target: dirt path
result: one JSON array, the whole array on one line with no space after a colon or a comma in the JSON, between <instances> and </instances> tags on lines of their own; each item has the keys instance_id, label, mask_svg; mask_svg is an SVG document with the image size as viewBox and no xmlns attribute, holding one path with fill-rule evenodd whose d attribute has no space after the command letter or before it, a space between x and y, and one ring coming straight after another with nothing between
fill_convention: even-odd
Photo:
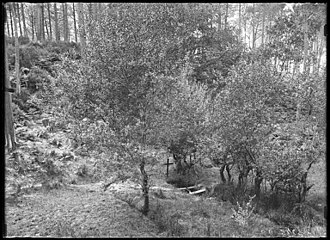
<instances>
[{"instance_id":1,"label":"dirt path","mask_svg":"<svg viewBox=\"0 0 330 240\"><path fill-rule=\"evenodd\" d=\"M46 193L40 192L23 196L20 203L16 206L6 204L5 212L6 214L7 236L53 236L58 237L65 236L80 237L95 236L118 237L150 237L158 235L158 229L150 220L142 215L138 210L131 207L126 203L114 197L113 193L94 190L86 188L75 187L71 188L52 190Z\"/></svg>"}]
</instances>

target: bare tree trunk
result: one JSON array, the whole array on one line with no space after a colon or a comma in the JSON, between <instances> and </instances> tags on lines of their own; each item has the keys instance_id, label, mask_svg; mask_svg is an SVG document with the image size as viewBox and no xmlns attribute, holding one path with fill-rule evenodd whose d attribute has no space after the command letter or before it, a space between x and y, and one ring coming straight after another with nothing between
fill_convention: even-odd
<instances>
[{"instance_id":1,"label":"bare tree trunk","mask_svg":"<svg viewBox=\"0 0 330 240\"><path fill-rule=\"evenodd\" d=\"M262 46L264 46L265 40L265 8L263 8L262 19Z\"/></svg>"},{"instance_id":2,"label":"bare tree trunk","mask_svg":"<svg viewBox=\"0 0 330 240\"><path fill-rule=\"evenodd\" d=\"M94 3L93 8L93 19L96 21L98 21L98 3Z\"/></svg>"},{"instance_id":3,"label":"bare tree trunk","mask_svg":"<svg viewBox=\"0 0 330 240\"><path fill-rule=\"evenodd\" d=\"M247 45L247 36L246 32L247 22L246 18L244 18L244 40Z\"/></svg>"},{"instance_id":4,"label":"bare tree trunk","mask_svg":"<svg viewBox=\"0 0 330 240\"><path fill-rule=\"evenodd\" d=\"M37 40L37 41L41 41L41 27L40 20L41 16L39 3L37 4L36 5L36 9L37 7L35 18L36 22L35 20L35 29Z\"/></svg>"},{"instance_id":5,"label":"bare tree trunk","mask_svg":"<svg viewBox=\"0 0 330 240\"><path fill-rule=\"evenodd\" d=\"M224 25L225 23L224 27L225 31L227 28L228 14L229 3L226 3L226 7L225 18L225 22Z\"/></svg>"},{"instance_id":6,"label":"bare tree trunk","mask_svg":"<svg viewBox=\"0 0 330 240\"><path fill-rule=\"evenodd\" d=\"M92 39L91 38L93 35L93 30L92 23L94 19L93 8L93 3L90 3L88 6L89 13L89 17L88 21L89 20L87 25L88 27L88 39Z\"/></svg>"},{"instance_id":7,"label":"bare tree trunk","mask_svg":"<svg viewBox=\"0 0 330 240\"><path fill-rule=\"evenodd\" d=\"M144 200L144 204L142 212L145 215L147 215L149 211L149 191L148 176L145 170L145 161L146 160L142 159L140 165L140 171L142 175L142 189Z\"/></svg>"},{"instance_id":8,"label":"bare tree trunk","mask_svg":"<svg viewBox=\"0 0 330 240\"><path fill-rule=\"evenodd\" d=\"M256 48L255 47L255 39L256 41L255 36L255 30L256 32L255 25L255 3L253 3L253 15L251 23L252 27L252 49Z\"/></svg>"},{"instance_id":9,"label":"bare tree trunk","mask_svg":"<svg viewBox=\"0 0 330 240\"><path fill-rule=\"evenodd\" d=\"M43 36L43 27L42 10L42 4L38 3L36 7L37 7L36 25L36 29L37 39L39 41L41 41Z\"/></svg>"},{"instance_id":10,"label":"bare tree trunk","mask_svg":"<svg viewBox=\"0 0 330 240\"><path fill-rule=\"evenodd\" d=\"M67 38L69 42L70 40L70 36L71 38L70 34L70 30L68 18L68 3L65 3L65 8L66 18L65 16L67 31Z\"/></svg>"},{"instance_id":11,"label":"bare tree trunk","mask_svg":"<svg viewBox=\"0 0 330 240\"><path fill-rule=\"evenodd\" d=\"M140 169L142 176L142 189L144 200L144 204L142 212L145 215L147 215L149 211L149 177L146 171L145 170L146 160L144 156L143 155L140 164ZM144 117L142 120L144 130L142 136L142 147L144 148L146 144L146 131L147 127L146 126L146 121Z\"/></svg>"},{"instance_id":12,"label":"bare tree trunk","mask_svg":"<svg viewBox=\"0 0 330 240\"><path fill-rule=\"evenodd\" d=\"M238 188L242 189L243 191L246 188L247 184L247 179L248 173L249 173L247 169L243 168L240 172L239 175Z\"/></svg>"},{"instance_id":13,"label":"bare tree trunk","mask_svg":"<svg viewBox=\"0 0 330 240\"><path fill-rule=\"evenodd\" d=\"M26 25L25 16L23 3L21 3L21 10L22 14L23 26L24 36L27 37L28 37L27 29Z\"/></svg>"},{"instance_id":14,"label":"bare tree trunk","mask_svg":"<svg viewBox=\"0 0 330 240\"><path fill-rule=\"evenodd\" d=\"M14 14L13 19L14 17L14 22L15 40L15 66L16 84L16 93L20 94L21 91L20 86L20 80L19 63L19 50L18 33L17 18L16 13L17 15L17 10L16 12L14 8L13 10ZM13 7L15 6L13 2L12 8Z\"/></svg>"},{"instance_id":15,"label":"bare tree trunk","mask_svg":"<svg viewBox=\"0 0 330 240\"><path fill-rule=\"evenodd\" d=\"M103 9L102 8L102 3L98 3L98 12L101 13Z\"/></svg>"},{"instance_id":16,"label":"bare tree trunk","mask_svg":"<svg viewBox=\"0 0 330 240\"><path fill-rule=\"evenodd\" d=\"M263 180L262 175L262 173L260 169L256 169L255 185L255 189L256 199L259 200L260 198L260 187Z\"/></svg>"},{"instance_id":17,"label":"bare tree trunk","mask_svg":"<svg viewBox=\"0 0 330 240\"><path fill-rule=\"evenodd\" d=\"M271 26L271 22L273 18L273 14L271 13L269 13L268 16L268 27L270 30ZM268 34L268 43L270 41L269 37L270 37Z\"/></svg>"},{"instance_id":18,"label":"bare tree trunk","mask_svg":"<svg viewBox=\"0 0 330 240\"><path fill-rule=\"evenodd\" d=\"M54 11L55 27L55 38L57 42L60 41L60 34L58 20L58 15L56 3L54 3Z\"/></svg>"},{"instance_id":19,"label":"bare tree trunk","mask_svg":"<svg viewBox=\"0 0 330 240\"><path fill-rule=\"evenodd\" d=\"M227 163L226 167L226 171L228 176L228 182L230 183L232 180L232 175L231 175L229 166Z\"/></svg>"},{"instance_id":20,"label":"bare tree trunk","mask_svg":"<svg viewBox=\"0 0 330 240\"><path fill-rule=\"evenodd\" d=\"M45 18L45 23L44 24L46 31L47 39L51 38L50 37L48 29L48 25L46 21L46 20Z\"/></svg>"},{"instance_id":21,"label":"bare tree trunk","mask_svg":"<svg viewBox=\"0 0 330 240\"><path fill-rule=\"evenodd\" d=\"M221 29L221 14L222 16L221 9L221 3L219 3L219 7L218 18L218 31L222 30Z\"/></svg>"},{"instance_id":22,"label":"bare tree trunk","mask_svg":"<svg viewBox=\"0 0 330 240\"><path fill-rule=\"evenodd\" d=\"M12 37L14 37L14 33L13 20L12 8L9 2L8 4L9 13L10 19L10 21L11 25L10 23L11 27Z\"/></svg>"},{"instance_id":23,"label":"bare tree trunk","mask_svg":"<svg viewBox=\"0 0 330 240\"><path fill-rule=\"evenodd\" d=\"M10 29L8 15L7 13L6 25L8 38L9 37L13 36L10 34Z\"/></svg>"},{"instance_id":24,"label":"bare tree trunk","mask_svg":"<svg viewBox=\"0 0 330 240\"><path fill-rule=\"evenodd\" d=\"M17 15L16 15L18 19L18 23L20 32L20 36L23 36L23 33L21 23L21 19L19 7L19 3L17 3L13 6L15 6L16 12Z\"/></svg>"},{"instance_id":25,"label":"bare tree trunk","mask_svg":"<svg viewBox=\"0 0 330 240\"><path fill-rule=\"evenodd\" d=\"M34 41L35 39L35 24L33 12L32 10L31 17L31 32L32 36L31 40Z\"/></svg>"},{"instance_id":26,"label":"bare tree trunk","mask_svg":"<svg viewBox=\"0 0 330 240\"><path fill-rule=\"evenodd\" d=\"M86 39L84 18L83 11L83 7L82 3L78 3L78 22L79 34L81 49L82 56L84 56L85 52L86 44Z\"/></svg>"},{"instance_id":27,"label":"bare tree trunk","mask_svg":"<svg viewBox=\"0 0 330 240\"><path fill-rule=\"evenodd\" d=\"M12 102L11 93L7 92L6 92L5 93L5 132L6 146L7 146L9 150L14 151L16 150L16 145L15 132L13 126ZM5 41L5 86L7 89L11 88L9 78L9 74L8 53L8 44L6 40Z\"/></svg>"},{"instance_id":28,"label":"bare tree trunk","mask_svg":"<svg viewBox=\"0 0 330 240\"><path fill-rule=\"evenodd\" d=\"M241 30L241 3L239 3L239 40L241 40L241 33L242 35Z\"/></svg>"},{"instance_id":29,"label":"bare tree trunk","mask_svg":"<svg viewBox=\"0 0 330 240\"><path fill-rule=\"evenodd\" d=\"M88 8L89 13L90 21L93 20L93 3L89 3Z\"/></svg>"},{"instance_id":30,"label":"bare tree trunk","mask_svg":"<svg viewBox=\"0 0 330 240\"><path fill-rule=\"evenodd\" d=\"M69 41L69 36L68 21L67 6L67 4L65 3L62 4L63 12L63 19L64 35L64 41L67 42Z\"/></svg>"},{"instance_id":31,"label":"bare tree trunk","mask_svg":"<svg viewBox=\"0 0 330 240\"><path fill-rule=\"evenodd\" d=\"M75 11L75 7L73 2L72 4L73 10L73 14L74 26L75 40L76 44L78 42L77 39L77 34L78 36L77 31L76 16Z\"/></svg>"},{"instance_id":32,"label":"bare tree trunk","mask_svg":"<svg viewBox=\"0 0 330 240\"><path fill-rule=\"evenodd\" d=\"M40 25L41 31L42 40L43 42L46 38L45 37L45 24L44 9L44 5L45 4L41 3L41 10L40 8L41 13L41 17L40 21L41 27Z\"/></svg>"},{"instance_id":33,"label":"bare tree trunk","mask_svg":"<svg viewBox=\"0 0 330 240\"><path fill-rule=\"evenodd\" d=\"M49 36L49 40L52 41L52 35L53 35L52 31L51 16L50 7L50 3L47 3L48 16L49 24L50 35Z\"/></svg>"},{"instance_id":34,"label":"bare tree trunk","mask_svg":"<svg viewBox=\"0 0 330 240\"><path fill-rule=\"evenodd\" d=\"M224 172L226 165L227 164L223 164L220 169L220 177L222 182L225 183L226 183L226 179L224 175Z\"/></svg>"}]
</instances>

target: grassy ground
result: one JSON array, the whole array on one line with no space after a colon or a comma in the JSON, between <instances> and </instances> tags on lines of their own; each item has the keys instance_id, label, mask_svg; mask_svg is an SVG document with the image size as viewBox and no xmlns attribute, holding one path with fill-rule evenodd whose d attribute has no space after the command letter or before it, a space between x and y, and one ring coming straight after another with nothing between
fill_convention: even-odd
<instances>
[{"instance_id":1,"label":"grassy ground","mask_svg":"<svg viewBox=\"0 0 330 240\"><path fill-rule=\"evenodd\" d=\"M45 191L40 191L22 196L18 204L6 203L7 236L35 236L72 237L102 236L107 237L157 237L172 236L195 237L207 236L220 237L255 237L278 236L291 236L296 234L283 227L278 225L263 216L253 213L249 217L245 217L249 210L245 205L239 215L233 216L234 210L238 212L237 206L233 206L230 202L220 202L215 198L209 198L205 196L196 196L188 194L176 189L172 185L165 183L165 173L152 178L153 185L150 190L150 212L148 216L143 216L139 210L142 208L143 202L140 189L138 185L130 181L115 183L104 192L100 183L81 184ZM326 236L325 226L312 226L300 233L304 236ZM324 188L314 188L320 191L318 200L324 199ZM212 169L210 176L216 173L218 169ZM320 182L318 177L313 175L316 181ZM315 192L310 197L314 199ZM315 169L314 173L319 172Z\"/></svg>"},{"instance_id":2,"label":"grassy ground","mask_svg":"<svg viewBox=\"0 0 330 240\"><path fill-rule=\"evenodd\" d=\"M6 214L7 236L34 236L75 237L101 236L111 237L152 237L158 235L158 229L156 225L136 209L131 207L125 202L115 197L111 194L102 192L94 189L80 188L74 188L70 189L55 189L48 192L40 192L33 194L24 196L18 206L6 205Z\"/></svg>"},{"instance_id":3,"label":"grassy ground","mask_svg":"<svg viewBox=\"0 0 330 240\"><path fill-rule=\"evenodd\" d=\"M202 196L196 196L188 194L176 189L173 185L166 183L166 168L163 164L166 159L166 153L159 151L159 164L146 169L151 174L150 205L150 214L146 217L139 211L142 207L143 203L139 186L135 183L128 181L113 184L106 191L102 191L102 183L93 181L86 176L76 178L76 184L48 191L44 190L24 194L18 199L18 203L6 201L5 211L8 236L30 236L77 237L99 236L108 237L161 237L172 236L195 237L209 236L218 237L253 237L296 236L297 234L286 227L278 225L272 220L283 217L284 213L276 210L266 213L253 213L246 205L240 210L228 201L220 201L216 198L210 198L206 195ZM326 203L326 179L325 162L320 162L312 167L308 180L310 184L315 184L308 195L307 201L317 215L322 219L323 207ZM193 183L200 182L207 184L212 184L220 181L218 168L210 168L206 169L196 169L198 177L192 180ZM307 226L302 224L298 236L326 236L326 227L318 222ZM94 160L90 163L86 160L83 165L88 169L92 167ZM172 167L170 171L170 177L174 175Z\"/></svg>"}]
</instances>

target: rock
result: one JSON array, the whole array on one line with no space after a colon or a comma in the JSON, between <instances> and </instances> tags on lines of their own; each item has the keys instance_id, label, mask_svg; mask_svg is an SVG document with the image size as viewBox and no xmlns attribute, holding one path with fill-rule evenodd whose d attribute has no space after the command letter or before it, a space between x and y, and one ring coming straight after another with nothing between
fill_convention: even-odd
<instances>
[{"instance_id":1,"label":"rock","mask_svg":"<svg viewBox=\"0 0 330 240\"><path fill-rule=\"evenodd\" d=\"M50 126L49 125L49 118L45 118L41 120L44 127Z\"/></svg>"},{"instance_id":2,"label":"rock","mask_svg":"<svg viewBox=\"0 0 330 240\"><path fill-rule=\"evenodd\" d=\"M136 197L138 198L139 198L139 199L136 204L133 205L140 211L142 211L144 206L144 199L140 197Z\"/></svg>"}]
</instances>

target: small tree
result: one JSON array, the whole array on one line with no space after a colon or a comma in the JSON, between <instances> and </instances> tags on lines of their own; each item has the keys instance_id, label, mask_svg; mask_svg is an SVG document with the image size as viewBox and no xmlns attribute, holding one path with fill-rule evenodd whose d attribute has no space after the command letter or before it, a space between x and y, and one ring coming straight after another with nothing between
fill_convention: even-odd
<instances>
[{"instance_id":1,"label":"small tree","mask_svg":"<svg viewBox=\"0 0 330 240\"><path fill-rule=\"evenodd\" d=\"M15 133L13 125L12 103L12 100L11 93L7 92L5 92L5 134L6 144L10 150L14 151L16 148L16 144ZM5 42L5 86L8 90L9 89L11 88L9 78L9 73L8 52L8 44L6 40Z\"/></svg>"}]
</instances>

